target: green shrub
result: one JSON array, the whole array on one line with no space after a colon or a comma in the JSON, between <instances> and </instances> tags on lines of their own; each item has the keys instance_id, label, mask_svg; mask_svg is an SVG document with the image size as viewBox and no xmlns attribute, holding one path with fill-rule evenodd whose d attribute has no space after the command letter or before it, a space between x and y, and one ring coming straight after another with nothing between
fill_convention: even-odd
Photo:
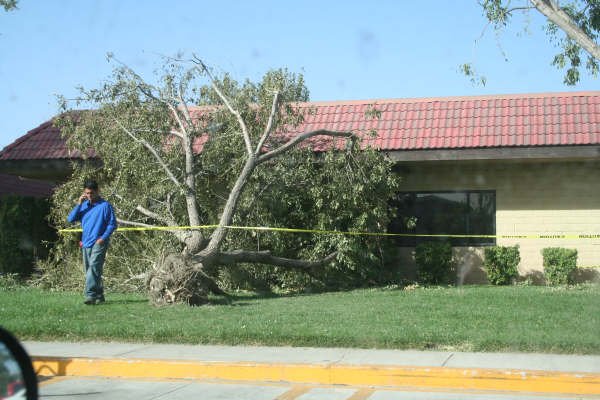
<instances>
[{"instance_id":1,"label":"green shrub","mask_svg":"<svg viewBox=\"0 0 600 400\"><path fill-rule=\"evenodd\" d=\"M490 282L495 285L506 285L515 282L518 277L518 266L520 262L520 254L518 245L511 247L496 246L492 247L486 247L484 251L484 267L487 273L488 278Z\"/></svg>"},{"instance_id":2,"label":"green shrub","mask_svg":"<svg viewBox=\"0 0 600 400\"><path fill-rule=\"evenodd\" d=\"M30 275L33 270L35 260L46 257L48 252L47 243L55 240L56 233L48 224L46 219L49 213L49 203L47 199L9 195L0 197L0 273L16 273L24 277Z\"/></svg>"},{"instance_id":3,"label":"green shrub","mask_svg":"<svg viewBox=\"0 0 600 400\"><path fill-rule=\"evenodd\" d=\"M542 251L543 259L544 273L548 284L554 285L574 284L573 274L577 268L577 258L578 254L576 249L556 248L544 248Z\"/></svg>"},{"instance_id":4,"label":"green shrub","mask_svg":"<svg viewBox=\"0 0 600 400\"><path fill-rule=\"evenodd\" d=\"M0 273L0 290L10 290L18 288L24 285L22 278L19 274L13 273Z\"/></svg>"},{"instance_id":5,"label":"green shrub","mask_svg":"<svg viewBox=\"0 0 600 400\"><path fill-rule=\"evenodd\" d=\"M417 245L415 251L415 258L417 266L417 278L420 283L425 284L444 284L454 282L456 275L456 266L452 254L452 248L449 242L426 242Z\"/></svg>"}]
</instances>

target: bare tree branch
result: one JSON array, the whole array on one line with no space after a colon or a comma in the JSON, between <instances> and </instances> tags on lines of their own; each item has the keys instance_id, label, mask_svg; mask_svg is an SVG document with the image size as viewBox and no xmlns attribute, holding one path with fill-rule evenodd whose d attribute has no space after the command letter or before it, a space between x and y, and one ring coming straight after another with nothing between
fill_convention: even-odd
<instances>
[{"instance_id":1,"label":"bare tree branch","mask_svg":"<svg viewBox=\"0 0 600 400\"><path fill-rule=\"evenodd\" d=\"M146 216L162 223L168 226L178 226L177 222L173 219L167 218L153 212L145 208L140 205L136 206L136 210ZM189 240L194 234L199 236L198 240L202 241L203 237L196 232L198 231L190 232L174 230L172 233L180 242L187 245ZM154 226L135 222L128 221L132 225L142 226L149 227Z\"/></svg>"},{"instance_id":2,"label":"bare tree branch","mask_svg":"<svg viewBox=\"0 0 600 400\"><path fill-rule=\"evenodd\" d=\"M176 225L175 221L171 220L168 219L141 206L142 205L137 205L139 206L136 206L136 210L141 213L150 218L154 219L154 220L162 222L168 225Z\"/></svg>"},{"instance_id":3,"label":"bare tree branch","mask_svg":"<svg viewBox=\"0 0 600 400\"><path fill-rule=\"evenodd\" d=\"M332 131L323 129L304 133L295 137L281 146L269 152L264 154L258 158L258 163L262 163L287 151L291 149L298 144L312 137L321 135L325 136L336 137L355 138L356 136L351 132Z\"/></svg>"},{"instance_id":4,"label":"bare tree branch","mask_svg":"<svg viewBox=\"0 0 600 400\"><path fill-rule=\"evenodd\" d=\"M242 130L243 136L245 142L246 148L248 155L252 157L253 155L252 147L248 130L246 125L243 119L238 111L234 109L226 97L219 88L216 81L203 61L194 55L194 59L191 61L194 63L201 66L201 71L207 74L207 75L211 81L212 87L228 109L236 118Z\"/></svg>"},{"instance_id":5,"label":"bare tree branch","mask_svg":"<svg viewBox=\"0 0 600 400\"><path fill-rule=\"evenodd\" d=\"M193 174L193 148L192 139L187 131L184 131L183 139L184 141L184 148L186 157L185 161L186 175L186 185L193 191L195 191L195 178ZM187 103L185 101L181 93L178 94L178 99L180 103L180 107L182 107L183 113L189 125L193 128L193 124Z\"/></svg>"},{"instance_id":6,"label":"bare tree branch","mask_svg":"<svg viewBox=\"0 0 600 400\"><path fill-rule=\"evenodd\" d=\"M202 257L209 258L213 256L217 253L222 240L225 236L226 230L226 226L230 224L237 206L238 201L249 178L257 165L256 158L252 157L248 157L245 162L244 166L230 192L219 220L218 226L212 234L208 244L198 255Z\"/></svg>"},{"instance_id":7,"label":"bare tree branch","mask_svg":"<svg viewBox=\"0 0 600 400\"><path fill-rule=\"evenodd\" d=\"M219 252L211 261L216 264L232 264L246 262L251 262L277 266L280 267L301 270L310 274L316 269L328 264L335 259L337 252L332 253L320 260L314 261L292 259L274 256L268 251L253 251L238 250L230 252Z\"/></svg>"},{"instance_id":8,"label":"bare tree branch","mask_svg":"<svg viewBox=\"0 0 600 400\"><path fill-rule=\"evenodd\" d=\"M534 9L536 7L528 6L523 6L521 7L514 7L506 10L506 14L509 14L513 12L514 11L518 11L522 10L525 11Z\"/></svg>"},{"instance_id":9,"label":"bare tree branch","mask_svg":"<svg viewBox=\"0 0 600 400\"><path fill-rule=\"evenodd\" d=\"M146 88L153 87L144 82L143 81L143 84L138 84L137 87L140 91L148 97L154 100L164 104L168 107L176 121L183 133L177 132L178 133L171 132L183 139L183 135L187 134L187 127L183 122L176 107L170 102L161 97L156 95ZM138 75L138 79L142 79Z\"/></svg>"},{"instance_id":10,"label":"bare tree branch","mask_svg":"<svg viewBox=\"0 0 600 400\"><path fill-rule=\"evenodd\" d=\"M117 222L120 224L133 226L146 227L152 227L153 225L137 222L126 220L119 218L117 218Z\"/></svg>"},{"instance_id":11,"label":"bare tree branch","mask_svg":"<svg viewBox=\"0 0 600 400\"><path fill-rule=\"evenodd\" d=\"M164 131L149 129L136 129L132 132L136 133L140 132L141 133L150 133L159 134L163 135L165 133ZM183 139L183 134L175 130L172 130L167 133L176 136L182 139Z\"/></svg>"},{"instance_id":12,"label":"bare tree branch","mask_svg":"<svg viewBox=\"0 0 600 400\"><path fill-rule=\"evenodd\" d=\"M593 57L598 60L600 60L600 47L582 30L578 26L564 10L563 11L555 0L529 0L532 5L541 13L558 26L572 39L580 45Z\"/></svg>"},{"instance_id":13,"label":"bare tree branch","mask_svg":"<svg viewBox=\"0 0 600 400\"><path fill-rule=\"evenodd\" d=\"M136 142L141 144L154 156L157 161L165 171L169 177L171 181L173 181L178 187L182 186L175 176L158 153L151 144L144 140L137 137L121 123L118 119L114 118L114 120L121 129L126 133Z\"/></svg>"},{"instance_id":14,"label":"bare tree branch","mask_svg":"<svg viewBox=\"0 0 600 400\"><path fill-rule=\"evenodd\" d=\"M157 97L151 92L146 90L147 84L142 85L138 85L138 89L149 97L166 105L170 110L177 122L182 132L176 132L175 134L182 139L182 145L185 155L185 185L187 190L185 192L186 204L190 225L200 225L200 220L199 213L196 201L195 190L195 177L193 173L193 145L189 130L193 130L194 127L188 107L183 97L182 91L184 90L180 81L179 92L176 96L171 93L172 100L178 103L181 107L184 119L181 118L180 111L173 103L161 97ZM195 251L200 245L204 239L201 233L196 231L191 234L192 239L189 240L190 250ZM180 188L183 185L179 184Z\"/></svg>"},{"instance_id":15,"label":"bare tree branch","mask_svg":"<svg viewBox=\"0 0 600 400\"><path fill-rule=\"evenodd\" d=\"M175 220L175 218L172 211L172 193L168 193L166 198L167 210L172 220Z\"/></svg>"},{"instance_id":16,"label":"bare tree branch","mask_svg":"<svg viewBox=\"0 0 600 400\"><path fill-rule=\"evenodd\" d=\"M200 225L200 219L197 202L196 201L195 184L195 176L193 172L194 159L193 148L193 141L189 131L183 127L183 123L179 117L179 111L171 104L167 102L182 128L182 144L185 156L185 185L187 189L185 193L187 211L189 220L191 225ZM184 89L180 81L179 92L174 98L179 104L186 122L189 127L194 130L193 122L186 102L183 97L183 92ZM198 232L194 232L195 239L193 240L196 244L191 246L194 250L203 240L202 235Z\"/></svg>"},{"instance_id":17,"label":"bare tree branch","mask_svg":"<svg viewBox=\"0 0 600 400\"><path fill-rule=\"evenodd\" d=\"M277 114L277 110L278 106L280 93L276 91L273 97L272 106L267 125L261 138L260 139L255 151L256 155L260 154L260 152L265 142L268 138L273 128L274 119Z\"/></svg>"},{"instance_id":18,"label":"bare tree branch","mask_svg":"<svg viewBox=\"0 0 600 400\"><path fill-rule=\"evenodd\" d=\"M184 124L180 117L177 109L174 105L167 101L161 99L160 101L164 102L168 106L182 131L180 136L183 140L188 134L187 128Z\"/></svg>"},{"instance_id":19,"label":"bare tree branch","mask_svg":"<svg viewBox=\"0 0 600 400\"><path fill-rule=\"evenodd\" d=\"M184 90L183 83L181 80L179 83L179 92L176 98L181 106L184 115L188 124L191 128L194 128L194 126L189 108L186 101L184 100L183 96Z\"/></svg>"},{"instance_id":20,"label":"bare tree branch","mask_svg":"<svg viewBox=\"0 0 600 400\"><path fill-rule=\"evenodd\" d=\"M171 130L169 133L178 137L183 140L184 139L184 135L182 133L175 130Z\"/></svg>"}]
</instances>

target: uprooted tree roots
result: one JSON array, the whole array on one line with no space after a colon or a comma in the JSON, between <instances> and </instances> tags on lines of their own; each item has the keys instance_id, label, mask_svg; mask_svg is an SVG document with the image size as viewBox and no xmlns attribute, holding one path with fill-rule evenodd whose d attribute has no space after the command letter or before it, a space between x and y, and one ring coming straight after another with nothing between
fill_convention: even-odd
<instances>
[{"instance_id":1,"label":"uprooted tree roots","mask_svg":"<svg viewBox=\"0 0 600 400\"><path fill-rule=\"evenodd\" d=\"M209 284L201 273L194 269L193 263L187 258L180 254L170 254L161 258L152 270L147 274L146 285L149 298L151 303L158 306L179 303L187 304L193 306L198 306L208 303Z\"/></svg>"}]
</instances>

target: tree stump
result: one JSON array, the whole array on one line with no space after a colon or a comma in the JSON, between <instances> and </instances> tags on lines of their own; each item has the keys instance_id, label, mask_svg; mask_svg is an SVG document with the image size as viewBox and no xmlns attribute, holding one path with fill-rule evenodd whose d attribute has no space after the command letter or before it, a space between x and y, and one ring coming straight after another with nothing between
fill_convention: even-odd
<instances>
[{"instance_id":1,"label":"tree stump","mask_svg":"<svg viewBox=\"0 0 600 400\"><path fill-rule=\"evenodd\" d=\"M154 268L150 272L147 277L146 284L149 300L154 305L159 306L180 303L196 306L202 305L208 303L208 294L209 290L207 284L200 273L194 269L192 262L187 258L180 254L169 254L159 260Z\"/></svg>"}]
</instances>

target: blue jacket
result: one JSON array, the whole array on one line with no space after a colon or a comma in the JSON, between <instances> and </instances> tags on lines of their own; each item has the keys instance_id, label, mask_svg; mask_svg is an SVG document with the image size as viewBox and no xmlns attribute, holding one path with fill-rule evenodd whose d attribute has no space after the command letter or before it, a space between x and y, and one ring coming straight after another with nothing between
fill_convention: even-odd
<instances>
[{"instance_id":1,"label":"blue jacket","mask_svg":"<svg viewBox=\"0 0 600 400\"><path fill-rule=\"evenodd\" d=\"M81 221L82 228L83 232L82 237L82 246L86 248L92 248L97 239L101 238L107 242L110 236L117 228L116 218L112 206L104 199L100 198L96 203L92 204L87 200L82 203L77 205L70 213L68 217L68 222L72 223L77 221Z\"/></svg>"}]
</instances>

